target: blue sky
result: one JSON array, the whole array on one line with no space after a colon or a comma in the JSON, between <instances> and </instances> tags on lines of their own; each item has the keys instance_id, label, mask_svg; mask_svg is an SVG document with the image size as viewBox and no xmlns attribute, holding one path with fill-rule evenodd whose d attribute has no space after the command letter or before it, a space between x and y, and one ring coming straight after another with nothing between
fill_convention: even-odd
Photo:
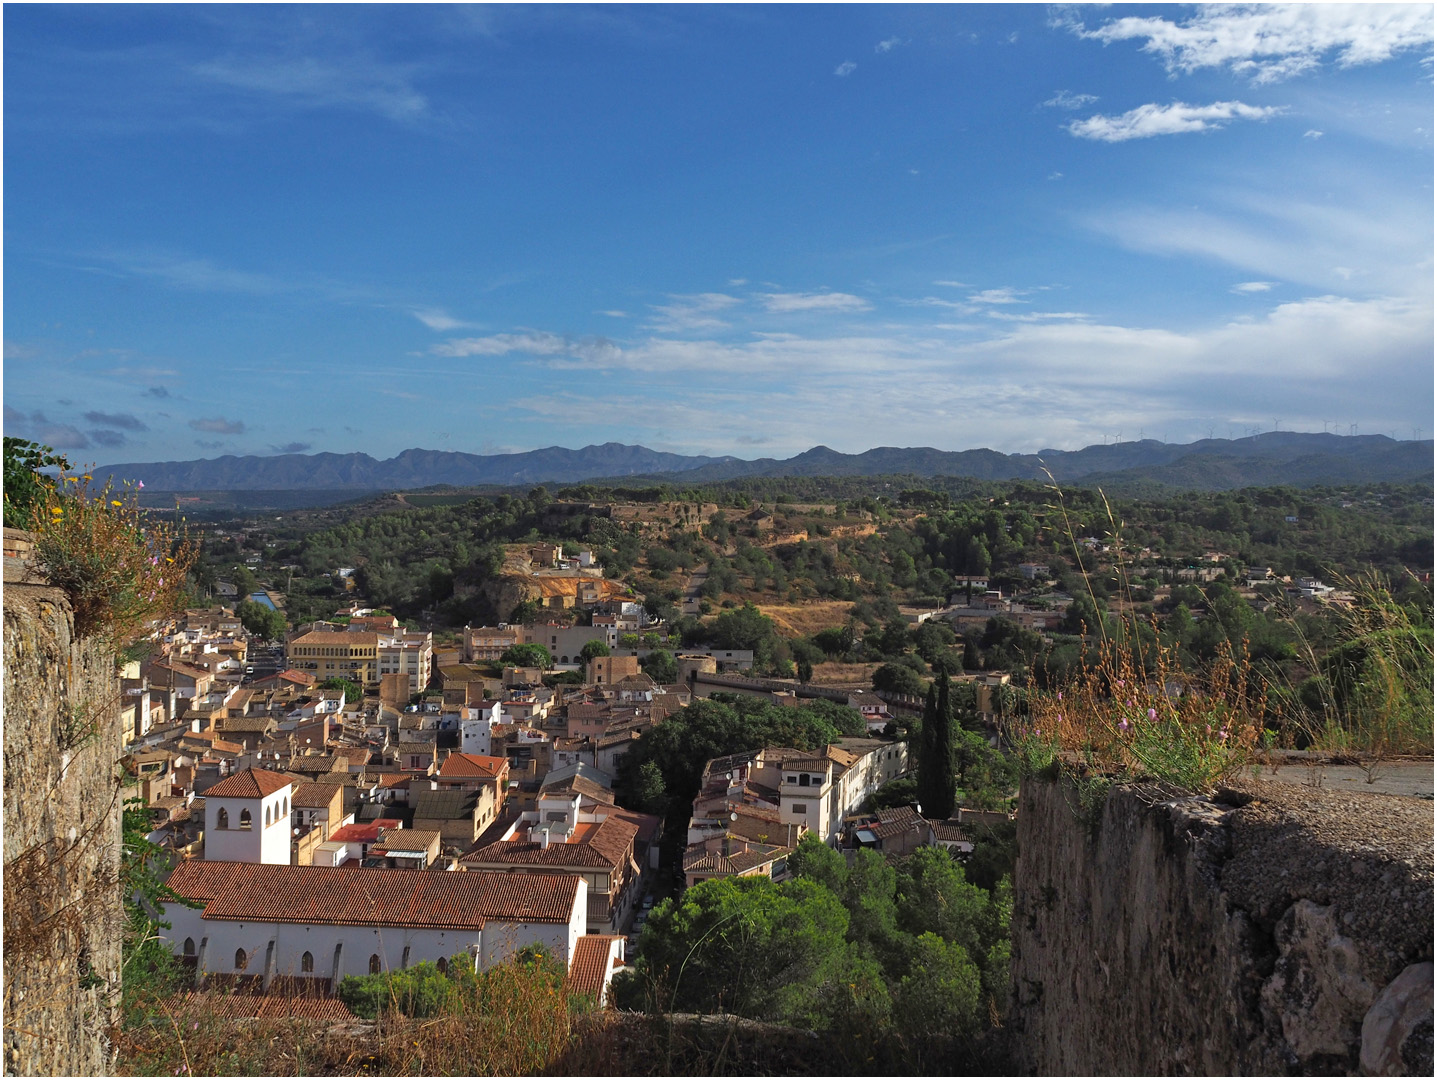
<instances>
[{"instance_id":1,"label":"blue sky","mask_svg":"<svg viewBox=\"0 0 1437 1080\"><path fill-rule=\"evenodd\" d=\"M484 453L616 440L686 453L787 456L819 443L854 453L880 444L1032 451L1148 436L1178 442L1281 429L1433 436L1433 6L1194 6L152 7L6 5L4 15L4 429L99 463L323 450L388 456L412 446Z\"/></svg>"}]
</instances>

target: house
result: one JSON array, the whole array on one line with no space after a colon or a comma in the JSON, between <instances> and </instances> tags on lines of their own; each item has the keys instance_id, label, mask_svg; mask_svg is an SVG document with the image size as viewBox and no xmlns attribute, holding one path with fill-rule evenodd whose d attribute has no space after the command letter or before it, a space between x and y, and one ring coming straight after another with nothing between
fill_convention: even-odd
<instances>
[{"instance_id":1,"label":"house","mask_svg":"<svg viewBox=\"0 0 1437 1080\"><path fill-rule=\"evenodd\" d=\"M591 685L602 685L614 683L629 676L637 676L640 672L639 658L635 655L610 655L591 659L588 663L586 682Z\"/></svg>"},{"instance_id":2,"label":"house","mask_svg":"<svg viewBox=\"0 0 1437 1080\"><path fill-rule=\"evenodd\" d=\"M313 858L314 848L330 839L331 833L352 822L352 817L344 813L344 788L341 784L306 782L295 786L291 801L291 865L311 865Z\"/></svg>"},{"instance_id":3,"label":"house","mask_svg":"<svg viewBox=\"0 0 1437 1080\"><path fill-rule=\"evenodd\" d=\"M404 869L266 865L188 861L177 866L166 883L183 902L164 901L163 940L195 966L198 978L210 973L255 976L266 989L276 977L324 980L333 988L344 975L399 970L427 960L445 969L453 956L468 954L477 970L504 963L526 946L539 946L568 966L584 933L588 896L585 878L570 874L427 873Z\"/></svg>"},{"instance_id":4,"label":"house","mask_svg":"<svg viewBox=\"0 0 1437 1080\"><path fill-rule=\"evenodd\" d=\"M373 820L351 823L332 831L329 839L315 848L313 865L332 867L356 867L362 864L372 846L381 842L387 830L397 830L402 828L402 822L397 818L377 818Z\"/></svg>"},{"instance_id":5,"label":"house","mask_svg":"<svg viewBox=\"0 0 1437 1080\"><path fill-rule=\"evenodd\" d=\"M288 777L274 772L249 768L222 780L205 791L205 860L210 861L227 861L289 865L291 852L290 837L291 800L295 783Z\"/></svg>"},{"instance_id":6,"label":"house","mask_svg":"<svg viewBox=\"0 0 1437 1080\"><path fill-rule=\"evenodd\" d=\"M339 677L354 681L365 687L378 684L378 659L380 635L370 632L311 631L295 638L285 645L285 666L315 675L317 680Z\"/></svg>"},{"instance_id":7,"label":"house","mask_svg":"<svg viewBox=\"0 0 1437 1080\"><path fill-rule=\"evenodd\" d=\"M869 731L880 731L893 719L886 702L875 694L870 692L856 692L850 694L847 702L848 706L861 712L867 724Z\"/></svg>"},{"instance_id":8,"label":"house","mask_svg":"<svg viewBox=\"0 0 1437 1080\"><path fill-rule=\"evenodd\" d=\"M552 568L557 565L562 548L549 544L537 544L528 548L527 552L531 565L536 568Z\"/></svg>"},{"instance_id":9,"label":"house","mask_svg":"<svg viewBox=\"0 0 1437 1080\"><path fill-rule=\"evenodd\" d=\"M641 868L634 849L639 827L615 814L586 813L581 809L582 797L576 793L561 795L541 793L538 810L525 815L514 825L508 837L469 852L459 861L466 870L512 871L519 874L560 872L584 878L587 885L587 926L590 933L615 933L627 920L638 890Z\"/></svg>"},{"instance_id":10,"label":"house","mask_svg":"<svg viewBox=\"0 0 1437 1080\"><path fill-rule=\"evenodd\" d=\"M465 628L463 640L463 659L467 662L497 662L503 653L520 641L521 634L519 630L502 625L498 627Z\"/></svg>"},{"instance_id":11,"label":"house","mask_svg":"<svg viewBox=\"0 0 1437 1080\"><path fill-rule=\"evenodd\" d=\"M624 936L589 933L580 938L570 968L567 985L570 993L590 997L599 1009L608 1004L608 990L614 973L624 964L625 940Z\"/></svg>"},{"instance_id":12,"label":"house","mask_svg":"<svg viewBox=\"0 0 1437 1080\"><path fill-rule=\"evenodd\" d=\"M415 829L439 831L445 844L466 851L497 815L498 809L493 788L488 786L470 790L451 788L439 790L416 790L411 784L410 803L413 809L412 825Z\"/></svg>"},{"instance_id":13,"label":"house","mask_svg":"<svg viewBox=\"0 0 1437 1080\"><path fill-rule=\"evenodd\" d=\"M857 824L851 833L856 846L873 848L885 855L904 855L919 847L932 843L933 833L932 823L927 821L910 805L881 810L867 821Z\"/></svg>"},{"instance_id":14,"label":"house","mask_svg":"<svg viewBox=\"0 0 1437 1080\"><path fill-rule=\"evenodd\" d=\"M370 846L362 864L367 867L383 867L400 869L423 870L429 869L439 860L442 837L438 830L406 829L387 829L382 831L377 841Z\"/></svg>"},{"instance_id":15,"label":"house","mask_svg":"<svg viewBox=\"0 0 1437 1080\"><path fill-rule=\"evenodd\" d=\"M682 857L686 888L715 877L736 877L759 876L779 880L787 875L787 860L794 848L780 845L758 843L723 835L688 847Z\"/></svg>"}]
</instances>

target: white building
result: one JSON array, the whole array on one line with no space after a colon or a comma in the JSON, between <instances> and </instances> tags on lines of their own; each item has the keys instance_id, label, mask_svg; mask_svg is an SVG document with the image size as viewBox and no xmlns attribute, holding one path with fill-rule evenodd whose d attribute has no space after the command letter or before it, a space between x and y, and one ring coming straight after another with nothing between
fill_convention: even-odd
<instances>
[{"instance_id":1,"label":"white building","mask_svg":"<svg viewBox=\"0 0 1437 1080\"><path fill-rule=\"evenodd\" d=\"M160 932L177 954L194 958L198 976L208 973L260 975L266 988L275 976L337 980L343 977L401 969L425 960L445 966L457 955L467 955L478 970L508 961L525 945L540 945L568 967L585 929L588 888L582 876L549 874L450 873L403 869L285 866L192 861L179 864L166 883L180 896L201 906L169 902L162 905L170 929Z\"/></svg>"},{"instance_id":2,"label":"white building","mask_svg":"<svg viewBox=\"0 0 1437 1080\"><path fill-rule=\"evenodd\" d=\"M249 768L234 774L205 790L205 860L289 865L291 847L290 824L293 781L279 773Z\"/></svg>"}]
</instances>

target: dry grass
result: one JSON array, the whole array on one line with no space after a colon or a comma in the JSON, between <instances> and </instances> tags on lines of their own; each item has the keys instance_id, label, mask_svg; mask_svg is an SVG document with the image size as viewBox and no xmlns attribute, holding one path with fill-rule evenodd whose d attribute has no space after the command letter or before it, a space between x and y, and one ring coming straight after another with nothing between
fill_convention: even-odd
<instances>
[{"instance_id":1,"label":"dry grass","mask_svg":"<svg viewBox=\"0 0 1437 1080\"><path fill-rule=\"evenodd\" d=\"M814 666L811 682L818 685L838 686L861 685L866 690L871 689L873 672L879 667L881 663L844 663L829 661Z\"/></svg>"},{"instance_id":2,"label":"dry grass","mask_svg":"<svg viewBox=\"0 0 1437 1080\"><path fill-rule=\"evenodd\" d=\"M844 625L854 604L850 601L832 601L814 600L794 604L758 603L759 610L766 616L774 620L777 632L786 637L805 637L827 628Z\"/></svg>"}]
</instances>

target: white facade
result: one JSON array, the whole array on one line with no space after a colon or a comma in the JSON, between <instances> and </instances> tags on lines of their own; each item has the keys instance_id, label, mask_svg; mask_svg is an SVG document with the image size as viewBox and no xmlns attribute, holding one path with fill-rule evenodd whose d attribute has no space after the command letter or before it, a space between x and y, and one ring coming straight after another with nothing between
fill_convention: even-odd
<instances>
[{"instance_id":1,"label":"white facade","mask_svg":"<svg viewBox=\"0 0 1437 1080\"><path fill-rule=\"evenodd\" d=\"M290 864L290 834L292 785L285 785L264 798L231 798L205 797L205 860L212 861Z\"/></svg>"}]
</instances>

